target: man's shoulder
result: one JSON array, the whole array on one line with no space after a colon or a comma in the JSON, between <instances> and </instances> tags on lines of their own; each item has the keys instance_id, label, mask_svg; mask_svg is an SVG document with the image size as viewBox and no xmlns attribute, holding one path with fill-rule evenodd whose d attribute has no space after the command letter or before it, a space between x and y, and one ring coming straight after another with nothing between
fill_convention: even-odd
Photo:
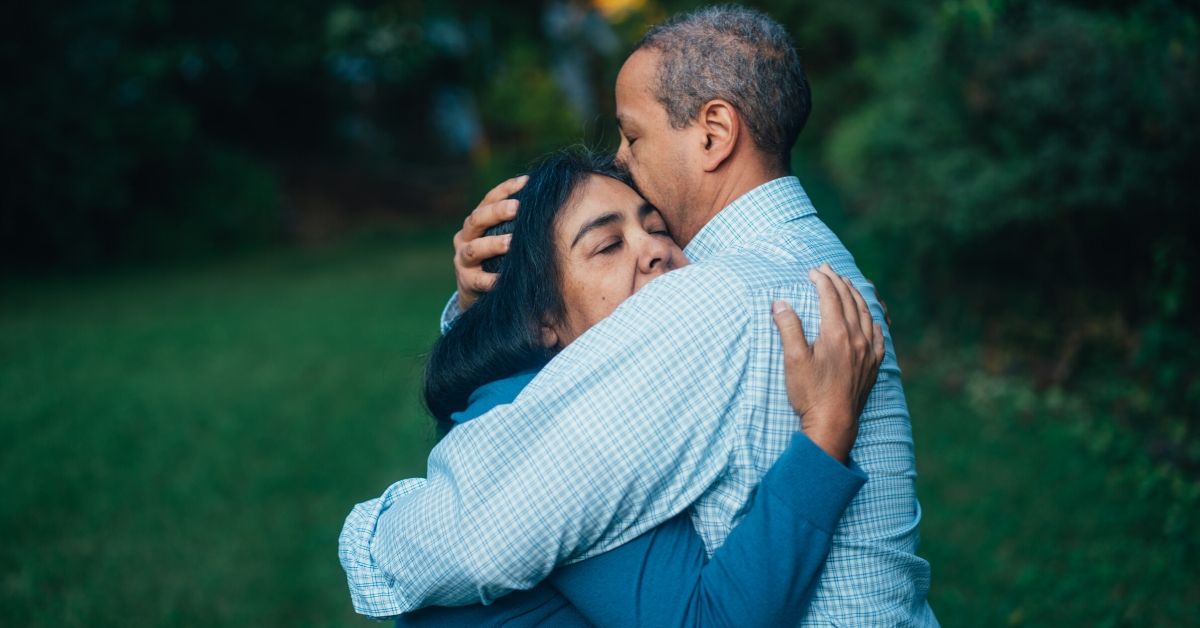
<instances>
[{"instance_id":1,"label":"man's shoulder","mask_svg":"<svg viewBox=\"0 0 1200 628\"><path fill-rule=\"evenodd\" d=\"M795 288L806 291L812 287L807 278L808 271L826 263L849 270L854 267L853 257L842 242L816 215L811 214L775 226L742 243L711 258L708 263L736 281L748 295L757 295Z\"/></svg>"},{"instance_id":2,"label":"man's shoulder","mask_svg":"<svg viewBox=\"0 0 1200 628\"><path fill-rule=\"evenodd\" d=\"M803 239L773 233L764 235L735 248L720 253L705 262L714 274L726 281L737 286L743 297L748 300L753 300L765 293L800 283L805 283L808 269L817 265L810 262L803 249L808 248Z\"/></svg>"}]
</instances>

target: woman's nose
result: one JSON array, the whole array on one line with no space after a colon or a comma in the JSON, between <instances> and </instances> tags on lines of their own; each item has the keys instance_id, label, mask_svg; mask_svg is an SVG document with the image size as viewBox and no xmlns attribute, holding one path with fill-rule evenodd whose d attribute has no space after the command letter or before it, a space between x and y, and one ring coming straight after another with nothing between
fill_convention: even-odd
<instances>
[{"instance_id":1,"label":"woman's nose","mask_svg":"<svg viewBox=\"0 0 1200 628\"><path fill-rule=\"evenodd\" d=\"M647 274L660 274L669 270L671 253L670 247L661 238L647 234L643 240L643 248L639 257L639 271Z\"/></svg>"}]
</instances>

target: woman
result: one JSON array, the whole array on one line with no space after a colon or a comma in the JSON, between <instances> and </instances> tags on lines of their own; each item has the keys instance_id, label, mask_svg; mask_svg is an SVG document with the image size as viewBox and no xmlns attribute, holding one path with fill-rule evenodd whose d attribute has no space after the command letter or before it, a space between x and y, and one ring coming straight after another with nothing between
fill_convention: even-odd
<instances>
[{"instance_id":1,"label":"woman","mask_svg":"<svg viewBox=\"0 0 1200 628\"><path fill-rule=\"evenodd\" d=\"M763 480L748 512L711 560L684 513L617 549L559 569L536 588L508 595L489 606L426 609L400 618L400 626L451 625L773 625L799 622L821 571L837 519L866 478L847 460L861 410L882 356L882 334L871 321L859 319L858 292L826 268L813 273L821 301L823 330L841 326L866 339L866 353L819 340L810 349L791 310L778 307L775 314L789 355L824 360L846 382L821 406L835 409L803 416L802 430ZM638 195L619 172L592 158L563 153L550 157L534 168L518 198L521 214L491 231L513 235L508 254L489 261L487 270L499 273L496 285L459 318L434 347L427 367L425 400L443 432L514 399L547 361L653 278L687 263L658 212ZM808 407L821 382L817 371L789 358L787 381L792 405Z\"/></svg>"}]
</instances>

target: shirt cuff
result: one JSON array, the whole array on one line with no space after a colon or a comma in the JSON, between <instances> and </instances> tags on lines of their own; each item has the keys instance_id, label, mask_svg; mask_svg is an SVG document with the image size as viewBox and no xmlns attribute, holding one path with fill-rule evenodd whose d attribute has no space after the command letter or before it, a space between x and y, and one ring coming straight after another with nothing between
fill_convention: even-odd
<instances>
[{"instance_id":1,"label":"shirt cuff","mask_svg":"<svg viewBox=\"0 0 1200 628\"><path fill-rule=\"evenodd\" d=\"M380 515L401 495L410 492L419 486L420 481L404 480L391 485L381 498L373 499L356 505L346 519L339 538L339 559L346 574L352 605L357 613L375 619L386 619L413 610L401 597L395 589L395 579L383 571L373 557L371 549Z\"/></svg>"},{"instance_id":2,"label":"shirt cuff","mask_svg":"<svg viewBox=\"0 0 1200 628\"><path fill-rule=\"evenodd\" d=\"M798 514L823 531L832 533L846 508L867 480L865 473L851 460L845 465L828 455L800 431L793 436L792 442L764 478L761 485L763 489L792 507Z\"/></svg>"},{"instance_id":3,"label":"shirt cuff","mask_svg":"<svg viewBox=\"0 0 1200 628\"><path fill-rule=\"evenodd\" d=\"M440 321L440 328L443 335L448 331L454 322L462 314L462 310L459 305L458 296L458 292L454 291L443 310Z\"/></svg>"}]
</instances>

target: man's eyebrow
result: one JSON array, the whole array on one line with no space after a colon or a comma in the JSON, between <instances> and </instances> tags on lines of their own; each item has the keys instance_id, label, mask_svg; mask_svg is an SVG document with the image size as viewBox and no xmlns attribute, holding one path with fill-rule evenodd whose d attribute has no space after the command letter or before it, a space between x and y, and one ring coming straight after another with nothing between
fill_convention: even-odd
<instances>
[{"instance_id":1,"label":"man's eyebrow","mask_svg":"<svg viewBox=\"0 0 1200 628\"><path fill-rule=\"evenodd\" d=\"M571 245L571 249L591 230L621 221L623 219L621 215L616 212L610 212L592 220L582 226L575 237Z\"/></svg>"},{"instance_id":2,"label":"man's eyebrow","mask_svg":"<svg viewBox=\"0 0 1200 628\"><path fill-rule=\"evenodd\" d=\"M638 211L639 218L644 219L652 213L656 213L658 210L647 202L643 202Z\"/></svg>"}]
</instances>

